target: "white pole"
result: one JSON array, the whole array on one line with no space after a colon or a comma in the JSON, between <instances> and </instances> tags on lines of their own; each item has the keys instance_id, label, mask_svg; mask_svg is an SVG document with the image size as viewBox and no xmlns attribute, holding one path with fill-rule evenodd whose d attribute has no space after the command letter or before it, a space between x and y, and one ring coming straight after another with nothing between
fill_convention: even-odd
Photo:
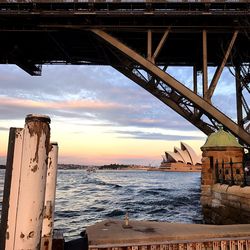
<instances>
[{"instance_id":1,"label":"white pole","mask_svg":"<svg viewBox=\"0 0 250 250\"><path fill-rule=\"evenodd\" d=\"M42 226L44 206L45 190L47 170L47 159L49 151L50 129L49 125L50 121L50 117L39 115L28 115L26 118L23 139L23 148L21 166L21 171L19 192L19 196L17 206L16 227L15 236L14 249L25 249L40 250L40 246Z\"/></svg>"},{"instance_id":2,"label":"white pole","mask_svg":"<svg viewBox=\"0 0 250 250\"><path fill-rule=\"evenodd\" d=\"M57 143L51 143L51 145L48 158L47 181L46 181L45 206L45 210L43 222L42 233L41 250L51 250L52 248L52 242L54 218L55 201L56 189L57 170L58 156L58 147Z\"/></svg>"},{"instance_id":3,"label":"white pole","mask_svg":"<svg viewBox=\"0 0 250 250\"><path fill-rule=\"evenodd\" d=\"M20 177L21 158L22 152L23 132L23 128L10 128L9 137L9 142L7 159L6 168L5 178L4 193L2 210L1 223L0 249L10 250L14 249L14 236L16 225L16 216L18 196Z\"/></svg>"}]
</instances>

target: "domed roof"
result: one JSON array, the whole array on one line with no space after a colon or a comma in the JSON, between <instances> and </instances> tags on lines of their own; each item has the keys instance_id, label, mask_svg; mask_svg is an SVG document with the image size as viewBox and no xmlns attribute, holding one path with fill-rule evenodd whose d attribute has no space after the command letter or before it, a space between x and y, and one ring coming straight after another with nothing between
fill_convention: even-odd
<instances>
[{"instance_id":1,"label":"domed roof","mask_svg":"<svg viewBox=\"0 0 250 250\"><path fill-rule=\"evenodd\" d=\"M221 147L235 147L242 148L243 146L239 144L235 136L234 136L230 133L223 130L223 128L221 128L216 132L215 132L208 136L208 137L205 144L201 147L202 150L202 148Z\"/></svg>"}]
</instances>

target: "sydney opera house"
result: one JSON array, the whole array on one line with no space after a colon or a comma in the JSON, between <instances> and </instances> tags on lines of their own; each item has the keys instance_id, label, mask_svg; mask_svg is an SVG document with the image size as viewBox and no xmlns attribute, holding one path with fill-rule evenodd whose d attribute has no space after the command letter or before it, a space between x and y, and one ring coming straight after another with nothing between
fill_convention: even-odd
<instances>
[{"instance_id":1,"label":"sydney opera house","mask_svg":"<svg viewBox=\"0 0 250 250\"><path fill-rule=\"evenodd\" d=\"M185 143L181 142L180 144L180 148L176 147L174 147L174 151L173 152L167 151L166 150L165 155L161 156L163 157L163 161L162 161L160 166L160 170L165 171L185 171L190 172L197 171L201 171L201 156L198 156L195 152L190 146Z\"/></svg>"}]
</instances>

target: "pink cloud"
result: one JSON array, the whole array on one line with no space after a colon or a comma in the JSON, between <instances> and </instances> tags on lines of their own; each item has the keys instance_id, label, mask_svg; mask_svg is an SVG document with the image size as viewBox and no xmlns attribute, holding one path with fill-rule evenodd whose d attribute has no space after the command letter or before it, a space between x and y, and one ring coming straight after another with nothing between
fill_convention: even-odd
<instances>
[{"instance_id":1,"label":"pink cloud","mask_svg":"<svg viewBox=\"0 0 250 250\"><path fill-rule=\"evenodd\" d=\"M122 154L106 155L86 156L88 155L83 156L64 154L63 156L59 157L59 162L62 163L69 164L67 163L72 163L86 165L102 165L114 163L121 164L142 164L146 166L151 165L159 165L161 160L160 156L158 155L152 155L148 156L142 155Z\"/></svg>"},{"instance_id":2,"label":"pink cloud","mask_svg":"<svg viewBox=\"0 0 250 250\"><path fill-rule=\"evenodd\" d=\"M145 118L141 118L143 119L130 119L130 121L138 123L151 124L162 122L162 120L158 119L151 119L147 118L149 119Z\"/></svg>"},{"instance_id":3,"label":"pink cloud","mask_svg":"<svg viewBox=\"0 0 250 250\"><path fill-rule=\"evenodd\" d=\"M33 108L38 108L59 109L63 109L67 110L76 109L84 109L84 108L88 109L101 110L114 109L121 108L125 108L125 105L109 102L105 102L85 99L83 100L61 101L37 101L25 99L11 98L4 97L0 97L0 105L3 106Z\"/></svg>"}]
</instances>

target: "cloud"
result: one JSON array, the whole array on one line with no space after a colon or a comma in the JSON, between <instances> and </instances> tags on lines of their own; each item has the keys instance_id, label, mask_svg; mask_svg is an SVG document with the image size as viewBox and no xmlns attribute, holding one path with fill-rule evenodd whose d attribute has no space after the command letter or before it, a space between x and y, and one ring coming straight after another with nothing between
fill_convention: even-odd
<instances>
[{"instance_id":1,"label":"cloud","mask_svg":"<svg viewBox=\"0 0 250 250\"><path fill-rule=\"evenodd\" d=\"M61 101L36 101L24 99L8 98L4 97L0 97L0 105L3 106L7 106L17 108L17 107L26 108L37 108L54 109L58 109L75 110L79 109L94 110L114 109L118 108L122 108L122 105L121 105L114 103L103 102L99 101L87 100L83 100Z\"/></svg>"},{"instance_id":2,"label":"cloud","mask_svg":"<svg viewBox=\"0 0 250 250\"><path fill-rule=\"evenodd\" d=\"M52 119L56 117L64 119L74 118L84 120L84 119L96 126L126 126L142 128L153 128L172 129L190 131L196 130L195 126L191 124L160 101L149 93L110 67L88 66L43 66L43 73L42 77L32 77L22 70L15 66L0 66L1 91L0 108L1 115L0 119L23 119L29 113L40 113L49 115ZM213 103L226 114L234 119L236 112L231 106L235 104L233 92L223 92L223 89L231 90L226 84L232 78L226 74L216 88L216 94L213 98ZM185 84L192 89L192 69L187 67L183 69L174 67L170 67L168 71ZM231 102L224 103L225 98Z\"/></svg>"},{"instance_id":3,"label":"cloud","mask_svg":"<svg viewBox=\"0 0 250 250\"><path fill-rule=\"evenodd\" d=\"M1 127L0 125L0 131L9 131L9 128L5 127Z\"/></svg>"},{"instance_id":4,"label":"cloud","mask_svg":"<svg viewBox=\"0 0 250 250\"><path fill-rule=\"evenodd\" d=\"M133 164L152 165L159 166L161 160L160 156L148 156L144 154L138 155L140 154L129 154L124 152L124 154L115 154L115 153L108 155L94 155L96 156L81 155L82 156L77 155L71 156L73 155L60 155L59 158L59 164L62 163L70 163L79 164L79 162L83 162L86 165L101 165L114 163L121 164Z\"/></svg>"},{"instance_id":5,"label":"cloud","mask_svg":"<svg viewBox=\"0 0 250 250\"><path fill-rule=\"evenodd\" d=\"M132 131L121 131L117 130L113 132L115 132L118 134L120 138L131 138L136 139L155 140L173 141L186 140L204 140L205 136L201 137L203 136L186 135L168 134L158 133L154 132L150 132Z\"/></svg>"}]
</instances>

